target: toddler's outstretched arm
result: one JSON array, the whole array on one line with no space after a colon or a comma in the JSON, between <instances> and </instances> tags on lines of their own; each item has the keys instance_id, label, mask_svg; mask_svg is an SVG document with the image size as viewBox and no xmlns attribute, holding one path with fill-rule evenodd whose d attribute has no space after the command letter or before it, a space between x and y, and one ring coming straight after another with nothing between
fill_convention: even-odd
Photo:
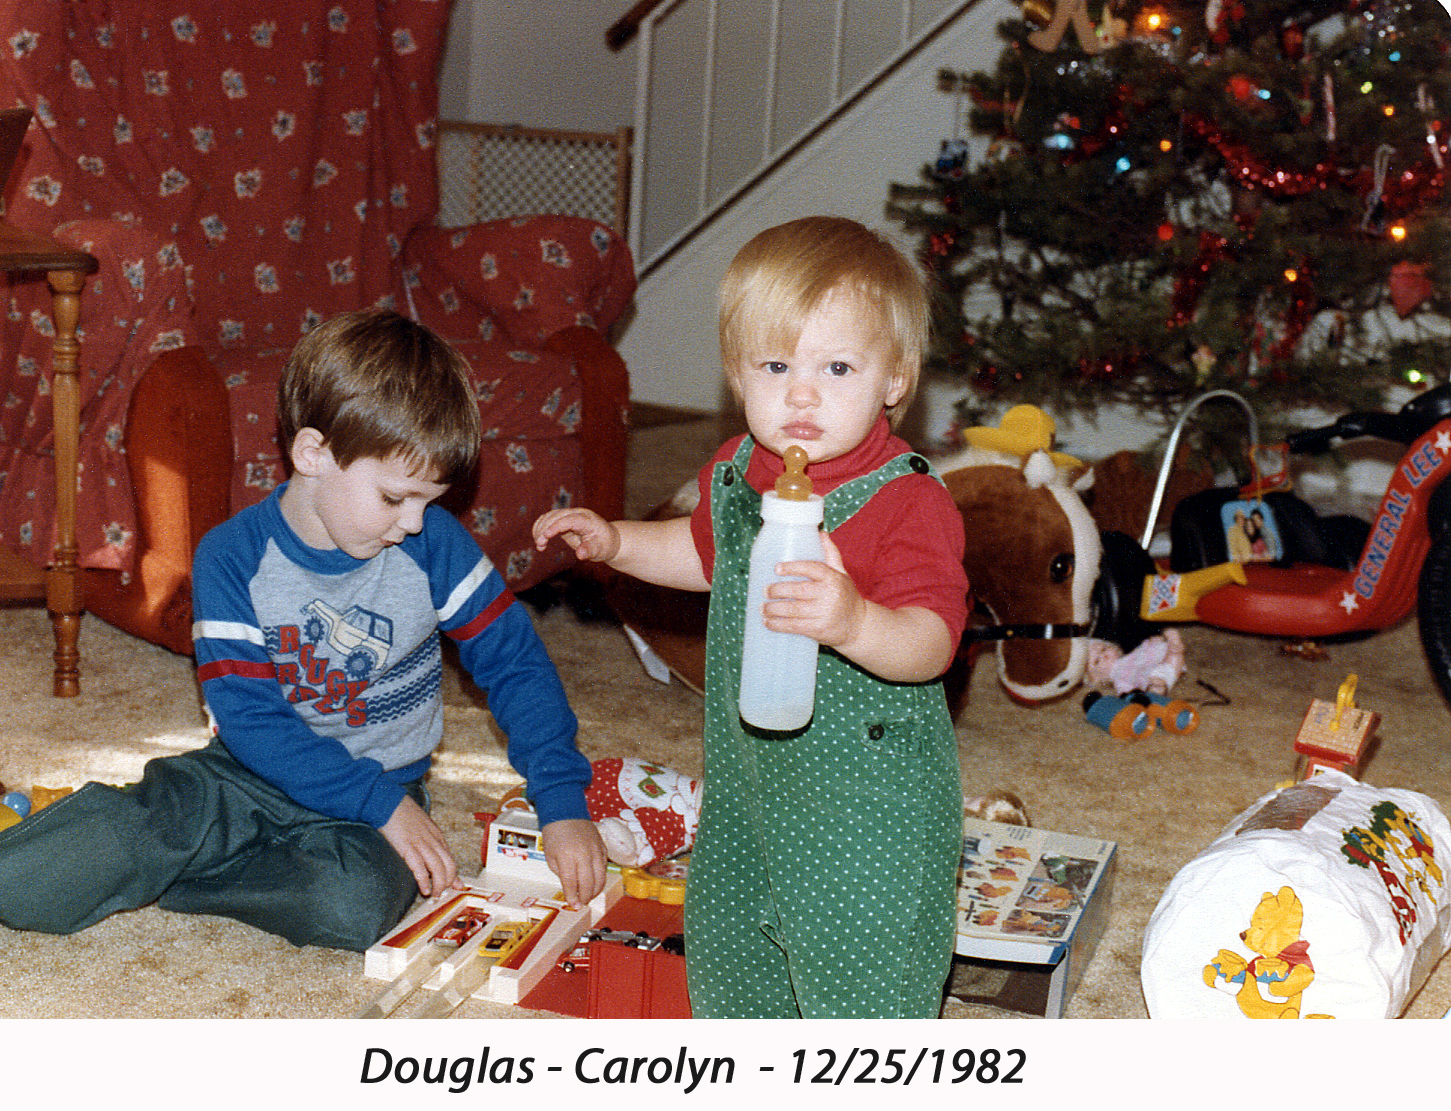
<instances>
[{"instance_id":1,"label":"toddler's outstretched arm","mask_svg":"<svg viewBox=\"0 0 1451 1111\"><path fill-rule=\"evenodd\" d=\"M550 511L536 520L533 530L536 547L541 551L557 536L570 545L580 559L605 563L616 570L655 584L684 590L701 591L710 589L690 529L690 518L683 517L660 521L608 521L593 511L579 507Z\"/></svg>"},{"instance_id":2,"label":"toddler's outstretched arm","mask_svg":"<svg viewBox=\"0 0 1451 1111\"><path fill-rule=\"evenodd\" d=\"M610 563L620 551L621 539L618 528L593 511L584 509L570 508L549 511L538 518L532 528L537 550L543 551L550 540L557 536L570 546L580 560Z\"/></svg>"}]
</instances>

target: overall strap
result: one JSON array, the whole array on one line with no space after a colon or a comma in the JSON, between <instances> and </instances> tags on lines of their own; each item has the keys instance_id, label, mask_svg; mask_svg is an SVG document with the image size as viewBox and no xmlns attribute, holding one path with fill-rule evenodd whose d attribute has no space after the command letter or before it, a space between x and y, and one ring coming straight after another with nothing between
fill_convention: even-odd
<instances>
[{"instance_id":1,"label":"overall strap","mask_svg":"<svg viewBox=\"0 0 1451 1111\"><path fill-rule=\"evenodd\" d=\"M832 491L825 497L824 526L829 533L837 528L862 508L881 488L894 479L913 473L931 476L941 484L941 479L925 456L915 452L904 452L883 464L875 470L851 480Z\"/></svg>"},{"instance_id":2,"label":"overall strap","mask_svg":"<svg viewBox=\"0 0 1451 1111\"><path fill-rule=\"evenodd\" d=\"M748 434L742 441L731 459L717 461L712 470L711 506L712 518L722 507L722 498L732 487L735 495L743 494L755 495L745 480L750 458L755 445L753 440Z\"/></svg>"},{"instance_id":3,"label":"overall strap","mask_svg":"<svg viewBox=\"0 0 1451 1111\"><path fill-rule=\"evenodd\" d=\"M826 495L824 509L824 527L829 533L856 514L883 486L897 478L913 473L931 476L941 484L942 480L925 456L915 452L904 452L887 461L873 471L850 480ZM730 461L716 463L714 478L725 485L744 479L755 444L754 439L747 433Z\"/></svg>"}]
</instances>

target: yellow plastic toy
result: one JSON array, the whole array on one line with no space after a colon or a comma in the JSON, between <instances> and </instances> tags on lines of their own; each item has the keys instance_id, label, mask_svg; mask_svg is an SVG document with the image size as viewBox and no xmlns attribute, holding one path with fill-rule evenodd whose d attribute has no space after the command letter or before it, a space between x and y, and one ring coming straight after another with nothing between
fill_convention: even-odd
<instances>
[{"instance_id":1,"label":"yellow plastic toy","mask_svg":"<svg viewBox=\"0 0 1451 1111\"><path fill-rule=\"evenodd\" d=\"M963 430L962 437L969 446L1009 454L1025 459L1035 451L1045 452L1062 471L1083 470L1083 463L1074 457L1051 450L1056 430L1056 422L1051 417L1036 406L1024 404L1012 407L1003 414L997 427L975 426Z\"/></svg>"},{"instance_id":2,"label":"yellow plastic toy","mask_svg":"<svg viewBox=\"0 0 1451 1111\"><path fill-rule=\"evenodd\" d=\"M656 900L665 905L680 905L684 904L688 857L658 861L644 868L621 868L621 874L625 895L635 898Z\"/></svg>"},{"instance_id":3,"label":"yellow plastic toy","mask_svg":"<svg viewBox=\"0 0 1451 1111\"><path fill-rule=\"evenodd\" d=\"M1247 586L1247 576L1242 564L1235 562L1226 563L1182 573L1159 573L1145 579L1141 604L1140 615L1144 620L1165 621L1190 621L1196 619L1196 606L1199 599L1211 591L1232 582Z\"/></svg>"},{"instance_id":4,"label":"yellow plastic toy","mask_svg":"<svg viewBox=\"0 0 1451 1111\"><path fill-rule=\"evenodd\" d=\"M1358 778L1380 719L1380 714L1358 708L1355 703L1355 692L1359 677L1352 672L1341 684L1334 703L1318 699L1312 700L1294 744L1294 749L1304 760L1303 778L1308 778L1327 768Z\"/></svg>"}]
</instances>

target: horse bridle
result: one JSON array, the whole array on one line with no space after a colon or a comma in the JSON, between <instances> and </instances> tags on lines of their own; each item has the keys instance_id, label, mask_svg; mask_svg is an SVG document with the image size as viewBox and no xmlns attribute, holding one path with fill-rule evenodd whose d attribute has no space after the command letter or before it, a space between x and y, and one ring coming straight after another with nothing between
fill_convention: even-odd
<instances>
[{"instance_id":1,"label":"horse bridle","mask_svg":"<svg viewBox=\"0 0 1451 1111\"><path fill-rule=\"evenodd\" d=\"M1095 626L1092 620L1087 623L1036 623L969 625L961 636L964 643L1017 640L1037 640L1070 639L1090 636ZM987 612L984 607L975 607L973 612Z\"/></svg>"},{"instance_id":2,"label":"horse bridle","mask_svg":"<svg viewBox=\"0 0 1451 1111\"><path fill-rule=\"evenodd\" d=\"M1044 623L1040 624L1003 624L980 626L970 626L964 631L962 640L966 642L989 641L1070 639L1090 636L1093 626L1089 624Z\"/></svg>"}]
</instances>

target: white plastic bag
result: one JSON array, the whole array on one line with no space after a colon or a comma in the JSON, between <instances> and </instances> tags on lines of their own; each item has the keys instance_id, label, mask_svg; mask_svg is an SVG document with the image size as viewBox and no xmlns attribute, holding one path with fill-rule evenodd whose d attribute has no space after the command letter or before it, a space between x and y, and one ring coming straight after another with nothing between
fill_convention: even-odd
<instances>
[{"instance_id":1,"label":"white plastic bag","mask_svg":"<svg viewBox=\"0 0 1451 1111\"><path fill-rule=\"evenodd\" d=\"M1439 806L1427 796L1404 790L1372 788L1336 771L1325 771L1308 780L1266 795L1241 814L1199 855L1174 876L1147 925L1140 973L1149 1013L1154 1018L1382 1018L1399 1016L1451 943L1451 909L1447 905L1447 868L1451 866L1451 827Z\"/></svg>"}]
</instances>

